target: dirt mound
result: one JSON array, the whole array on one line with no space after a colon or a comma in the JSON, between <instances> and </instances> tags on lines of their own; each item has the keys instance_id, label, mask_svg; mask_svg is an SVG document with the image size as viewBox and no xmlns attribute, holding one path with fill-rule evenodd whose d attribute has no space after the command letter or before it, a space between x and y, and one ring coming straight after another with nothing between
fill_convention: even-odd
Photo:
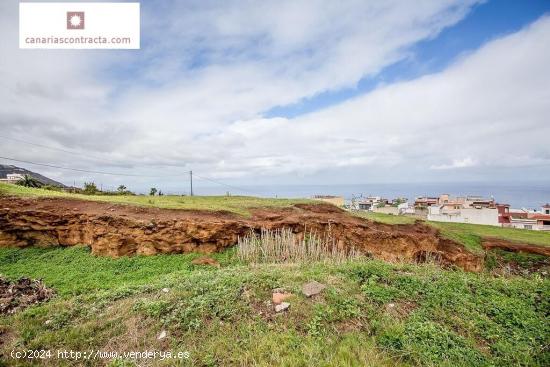
<instances>
[{"instance_id":1,"label":"dirt mound","mask_svg":"<svg viewBox=\"0 0 550 367\"><path fill-rule=\"evenodd\" d=\"M478 271L482 269L483 259L471 253L457 243L440 237L435 228L420 223L405 225L387 225L352 216L342 210L327 204L303 204L288 208L260 208L251 210L252 217L242 217L231 213L221 212L173 210L54 198L30 198L0 197L0 246L41 246L85 244L91 246L93 254L112 256L120 256L137 254L178 253L195 251L206 253L215 252L236 244L239 236L245 236L251 230L289 228L295 233L302 235L307 232L328 233L337 241L339 247L352 246L374 257L390 261L420 261L435 259L445 265L457 265L467 270Z\"/></svg>"},{"instance_id":2,"label":"dirt mound","mask_svg":"<svg viewBox=\"0 0 550 367\"><path fill-rule=\"evenodd\" d=\"M53 290L46 287L41 280L32 280L28 278L22 278L16 281L12 282L0 277L0 314L12 314L31 305L49 300L54 294Z\"/></svg>"}]
</instances>

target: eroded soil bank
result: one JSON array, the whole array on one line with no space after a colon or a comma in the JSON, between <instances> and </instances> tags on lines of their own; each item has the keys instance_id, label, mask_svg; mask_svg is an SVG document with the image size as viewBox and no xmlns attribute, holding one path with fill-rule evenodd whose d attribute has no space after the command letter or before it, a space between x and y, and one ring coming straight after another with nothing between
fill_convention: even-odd
<instances>
[{"instance_id":1,"label":"eroded soil bank","mask_svg":"<svg viewBox=\"0 0 550 367\"><path fill-rule=\"evenodd\" d=\"M161 253L178 253L195 251L207 253L218 251L236 244L238 236L244 236L251 230L289 228L299 234L312 231L320 234L328 232L338 243L339 247L352 246L376 258L392 261L422 261L433 259L447 265L457 265L466 270L479 272L483 265L483 258L468 251L461 245L440 237L436 229L421 223L402 225L389 225L374 222L352 216L334 206L323 204L309 205L303 204L284 209L276 208L252 209L250 218L224 212L173 210L111 204L99 202L50 198L34 198L0 197L0 246L69 246L79 244L90 245L94 254L114 257L138 254L151 255Z\"/></svg>"}]
</instances>

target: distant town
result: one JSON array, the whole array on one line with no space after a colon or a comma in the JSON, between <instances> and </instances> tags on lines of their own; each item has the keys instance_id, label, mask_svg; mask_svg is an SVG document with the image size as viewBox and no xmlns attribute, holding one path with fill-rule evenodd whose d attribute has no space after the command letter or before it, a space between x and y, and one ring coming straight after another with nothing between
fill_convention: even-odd
<instances>
[{"instance_id":1,"label":"distant town","mask_svg":"<svg viewBox=\"0 0 550 367\"><path fill-rule=\"evenodd\" d=\"M406 198L385 199L379 196L358 196L346 201L344 197L325 195L314 195L314 199L321 200L354 211L366 211L394 215L408 215L431 221L446 222L479 224L542 231L550 231L550 204L541 204L540 210L534 210L523 208L511 208L509 204L496 202L494 198L486 198L478 196L466 196L454 197L449 194L442 194L438 196L430 196L418 197L411 201Z\"/></svg>"}]
</instances>

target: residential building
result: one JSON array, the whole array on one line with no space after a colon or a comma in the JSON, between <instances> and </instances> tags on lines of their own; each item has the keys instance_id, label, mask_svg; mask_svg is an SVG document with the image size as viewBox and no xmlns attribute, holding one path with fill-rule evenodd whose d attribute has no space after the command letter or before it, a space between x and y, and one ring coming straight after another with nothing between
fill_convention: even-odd
<instances>
[{"instance_id":1,"label":"residential building","mask_svg":"<svg viewBox=\"0 0 550 367\"><path fill-rule=\"evenodd\" d=\"M357 209L362 210L366 210L371 211L376 207L380 207L385 206L388 202L388 200L380 197L378 196L368 196L370 197L363 198L359 198L355 199L356 201L355 205Z\"/></svg>"},{"instance_id":2,"label":"residential building","mask_svg":"<svg viewBox=\"0 0 550 367\"><path fill-rule=\"evenodd\" d=\"M422 209L430 207L430 206L438 204L438 202L439 198L435 197L419 197L415 199L414 207L417 208Z\"/></svg>"},{"instance_id":3,"label":"residential building","mask_svg":"<svg viewBox=\"0 0 550 367\"><path fill-rule=\"evenodd\" d=\"M541 212L529 212L525 210L519 211L510 212L510 222L502 225L504 226L524 229L546 231L550 231L550 205L546 204L541 207Z\"/></svg>"},{"instance_id":4,"label":"residential building","mask_svg":"<svg viewBox=\"0 0 550 367\"><path fill-rule=\"evenodd\" d=\"M428 212L427 219L431 221L447 222L466 223L500 226L498 209L495 207L491 208L483 207L469 207L455 208L454 206L450 209L448 205L433 205L428 208Z\"/></svg>"},{"instance_id":5,"label":"residential building","mask_svg":"<svg viewBox=\"0 0 550 367\"><path fill-rule=\"evenodd\" d=\"M17 183L17 182L25 177L22 174L14 173L11 174L7 174L5 179L0 179L0 182L8 183L13 184Z\"/></svg>"}]
</instances>

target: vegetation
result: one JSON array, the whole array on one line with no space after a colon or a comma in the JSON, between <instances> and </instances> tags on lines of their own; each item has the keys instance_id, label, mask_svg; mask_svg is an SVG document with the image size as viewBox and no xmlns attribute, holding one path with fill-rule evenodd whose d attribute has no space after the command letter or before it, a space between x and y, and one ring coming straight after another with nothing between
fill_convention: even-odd
<instances>
[{"instance_id":1,"label":"vegetation","mask_svg":"<svg viewBox=\"0 0 550 367\"><path fill-rule=\"evenodd\" d=\"M85 182L84 184L84 188L83 193L86 195L94 195L100 192L99 191L99 190L94 182Z\"/></svg>"},{"instance_id":2,"label":"vegetation","mask_svg":"<svg viewBox=\"0 0 550 367\"><path fill-rule=\"evenodd\" d=\"M157 192L158 190L154 187L150 189L150 193L149 194L150 196L154 196Z\"/></svg>"},{"instance_id":3,"label":"vegetation","mask_svg":"<svg viewBox=\"0 0 550 367\"><path fill-rule=\"evenodd\" d=\"M237 246L237 254L238 258L244 261L252 263L269 263L324 262L341 262L353 259L359 259L361 256L359 252L353 248L349 249L342 249L338 248L337 243L328 235L320 236L314 233L308 233L302 237L294 233L291 229L284 228L279 230L272 230L262 229L261 233L257 234L253 231L248 235L243 238L239 238Z\"/></svg>"},{"instance_id":4,"label":"vegetation","mask_svg":"<svg viewBox=\"0 0 550 367\"><path fill-rule=\"evenodd\" d=\"M39 188L43 186L42 182L41 182L37 179L27 174L25 174L22 179L16 182L17 185L25 187L34 188Z\"/></svg>"},{"instance_id":5,"label":"vegetation","mask_svg":"<svg viewBox=\"0 0 550 367\"><path fill-rule=\"evenodd\" d=\"M482 251L481 244L481 239L487 237L498 238L516 242L546 246L550 246L550 232L546 232L511 228L505 228L493 226L461 223L451 223L426 221L424 222L439 229L444 237L451 239L463 244L467 248L472 251L478 253ZM389 224L410 224L415 222L418 218L411 216L399 216L379 213L365 212L359 212L359 216L376 221Z\"/></svg>"},{"instance_id":6,"label":"vegetation","mask_svg":"<svg viewBox=\"0 0 550 367\"><path fill-rule=\"evenodd\" d=\"M395 265L373 260L360 260L341 263L269 264L248 265L239 261L232 251L212 256L221 263L221 268L194 265L190 262L199 254L124 257L117 259L92 256L85 247L0 249L0 270L12 280L22 276L42 278L58 295L47 303L31 307L15 315L0 317L0 334L6 336L0 350L8 359L11 349L56 349L120 351L147 350L188 351L190 356L182 365L378 366L422 365L433 366L550 366L550 319L550 280L537 275L496 277L487 273L477 274L454 270L443 270L433 265ZM287 312L276 314L270 304L272 288L282 288L293 294L288 301L292 305ZM313 279L328 286L318 297L306 298L300 292L303 283ZM72 361L53 359L44 361L41 365L75 365ZM141 365L144 361L133 363L111 363L112 367ZM168 333L165 340L156 340L162 329ZM174 365L157 360L153 365ZM14 365L16 361L9 359L5 362Z\"/></svg>"},{"instance_id":7,"label":"vegetation","mask_svg":"<svg viewBox=\"0 0 550 367\"><path fill-rule=\"evenodd\" d=\"M276 207L280 208L287 207L300 203L318 203L315 201L300 199L295 200L289 199L273 199L243 196L185 196L167 195L151 197L143 195L88 195L29 188L8 184L0 183L0 195L32 196L37 197L58 197L115 203L173 209L203 210L218 211L227 211L242 215L250 215L249 208L268 207Z\"/></svg>"}]
</instances>

